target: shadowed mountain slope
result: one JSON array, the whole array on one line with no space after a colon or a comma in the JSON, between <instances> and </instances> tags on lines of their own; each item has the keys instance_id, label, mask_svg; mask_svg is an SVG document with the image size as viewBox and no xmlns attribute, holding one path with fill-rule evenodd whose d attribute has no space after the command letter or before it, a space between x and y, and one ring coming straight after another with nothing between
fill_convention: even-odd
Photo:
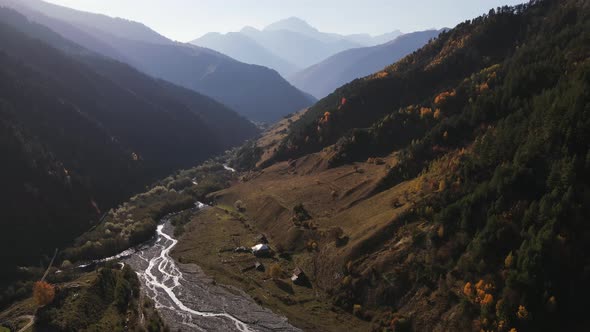
<instances>
[{"instance_id":1,"label":"shadowed mountain slope","mask_svg":"<svg viewBox=\"0 0 590 332\"><path fill-rule=\"evenodd\" d=\"M60 34L93 51L127 63L148 74L210 96L252 120L270 122L278 119L287 114L307 107L314 101L286 81L276 71L260 66L244 64L220 53L205 48L170 41L137 23L79 11L51 4L38 0L28 0L24 2L12 0L0 0L0 3L17 9L33 20L49 27ZM116 32L109 28L105 28L109 21L113 27L123 24ZM273 98L260 98L263 93Z\"/></svg>"},{"instance_id":2,"label":"shadowed mountain slope","mask_svg":"<svg viewBox=\"0 0 590 332\"><path fill-rule=\"evenodd\" d=\"M258 130L248 121L219 103L197 93L150 77L127 65L94 53L64 38L45 27L28 21L25 17L10 9L0 8L0 121L2 128L2 154L7 160L2 166L2 174L9 175L2 193L1 209L5 215L1 242L14 250L1 254L7 264L26 261L60 246L91 226L105 210L117 204L155 179L176 169L192 165L256 135Z\"/></svg>"}]
</instances>

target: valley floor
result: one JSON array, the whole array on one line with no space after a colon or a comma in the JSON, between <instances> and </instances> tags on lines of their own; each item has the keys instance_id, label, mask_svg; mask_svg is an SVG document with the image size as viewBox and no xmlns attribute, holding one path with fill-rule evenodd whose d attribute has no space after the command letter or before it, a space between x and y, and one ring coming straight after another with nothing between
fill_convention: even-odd
<instances>
[{"instance_id":1,"label":"valley floor","mask_svg":"<svg viewBox=\"0 0 590 332\"><path fill-rule=\"evenodd\" d=\"M250 253L236 253L232 250L237 246L251 246L257 233L245 222L241 221L222 207L214 207L196 215L172 255L177 260L188 265L183 264L179 266L191 267L197 265L203 269L201 273L197 267L198 280L201 284L208 279L205 275L210 276L215 283L228 285L237 292L245 292L263 306L270 308L276 313L287 316L290 323L306 331L365 331L369 328L367 323L332 306L325 294L314 287L296 286L291 283L289 272L295 268L297 256L290 259L272 258L256 258ZM273 264L280 264L283 275L279 278L272 279L267 273ZM253 268L255 262L261 262L266 271L259 271Z\"/></svg>"},{"instance_id":2,"label":"valley floor","mask_svg":"<svg viewBox=\"0 0 590 332\"><path fill-rule=\"evenodd\" d=\"M411 183L406 183L383 194L373 195L373 190L396 159L394 154L379 163L361 163L330 169L324 167L325 156L317 154L289 163L280 163L258 172L242 175L242 181L225 190L210 194L215 206L194 216L191 223L185 226L185 233L171 254L179 262L197 264L218 283L234 286L246 292L261 304L287 317L292 324L307 331L366 331L371 329L370 314L353 313L335 304L331 292L349 275L345 267L350 260L359 258L361 252L369 253L368 247L383 231L395 225L397 216L410 208L417 197L408 193ZM233 252L238 247L249 248L257 244L256 237L263 232L276 254L267 258L258 258L250 253ZM409 242L407 238L394 238L395 242L384 252L376 252L373 258L380 264L391 258L391 253L402 252ZM290 279L293 271L299 266L312 281L308 287L294 285ZM294 222L292 209L300 203L311 214L310 219L302 223ZM264 266L264 272L253 268L258 262Z\"/></svg>"}]
</instances>

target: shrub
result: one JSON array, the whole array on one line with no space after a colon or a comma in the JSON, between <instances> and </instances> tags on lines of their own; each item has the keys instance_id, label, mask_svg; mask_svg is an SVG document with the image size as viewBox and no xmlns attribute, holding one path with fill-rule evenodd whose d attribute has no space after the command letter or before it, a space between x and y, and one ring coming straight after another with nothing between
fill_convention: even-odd
<instances>
[{"instance_id":1,"label":"shrub","mask_svg":"<svg viewBox=\"0 0 590 332\"><path fill-rule=\"evenodd\" d=\"M73 265L69 260L64 260L61 265L61 269L65 270L70 269L74 266Z\"/></svg>"},{"instance_id":2,"label":"shrub","mask_svg":"<svg viewBox=\"0 0 590 332\"><path fill-rule=\"evenodd\" d=\"M311 219L311 217L307 210L304 207L302 203L296 205L293 209L293 213L294 213L293 219L296 223L300 223Z\"/></svg>"},{"instance_id":3,"label":"shrub","mask_svg":"<svg viewBox=\"0 0 590 332\"><path fill-rule=\"evenodd\" d=\"M177 191L179 191L192 186L193 184L191 179L185 177L185 178L178 179L169 183L167 186L168 189L173 189Z\"/></svg>"},{"instance_id":4,"label":"shrub","mask_svg":"<svg viewBox=\"0 0 590 332\"><path fill-rule=\"evenodd\" d=\"M239 212L245 212L246 208L245 204L240 200L237 200L234 204L234 208Z\"/></svg>"},{"instance_id":5,"label":"shrub","mask_svg":"<svg viewBox=\"0 0 590 332\"><path fill-rule=\"evenodd\" d=\"M362 317L363 309L362 310L362 305L358 304L354 304L353 307L353 315L357 316L358 317Z\"/></svg>"},{"instance_id":6,"label":"shrub","mask_svg":"<svg viewBox=\"0 0 590 332\"><path fill-rule=\"evenodd\" d=\"M394 332L402 332L411 331L411 326L410 322L407 318L403 317L396 317L392 319L391 326Z\"/></svg>"},{"instance_id":7,"label":"shrub","mask_svg":"<svg viewBox=\"0 0 590 332\"><path fill-rule=\"evenodd\" d=\"M318 249L318 244L317 242L313 240L309 240L306 244L306 249L311 252L313 251L317 251Z\"/></svg>"},{"instance_id":8,"label":"shrub","mask_svg":"<svg viewBox=\"0 0 590 332\"><path fill-rule=\"evenodd\" d=\"M529 316L529 315L528 311L524 305L519 305L519 307L516 314L517 317L522 320L527 320Z\"/></svg>"},{"instance_id":9,"label":"shrub","mask_svg":"<svg viewBox=\"0 0 590 332\"><path fill-rule=\"evenodd\" d=\"M350 286L352 282L352 279L350 275L346 275L341 281L341 285L346 288Z\"/></svg>"},{"instance_id":10,"label":"shrub","mask_svg":"<svg viewBox=\"0 0 590 332\"><path fill-rule=\"evenodd\" d=\"M275 263L276 264L271 265L269 269L269 274L271 278L275 280L280 279L283 275L283 271L280 265Z\"/></svg>"},{"instance_id":11,"label":"shrub","mask_svg":"<svg viewBox=\"0 0 590 332\"><path fill-rule=\"evenodd\" d=\"M442 179L444 180L440 180L438 187L438 192L444 192L447 187L446 180Z\"/></svg>"},{"instance_id":12,"label":"shrub","mask_svg":"<svg viewBox=\"0 0 590 332\"><path fill-rule=\"evenodd\" d=\"M437 230L437 235L439 239L440 239L444 238L445 234L445 230L444 225L440 225Z\"/></svg>"}]
</instances>

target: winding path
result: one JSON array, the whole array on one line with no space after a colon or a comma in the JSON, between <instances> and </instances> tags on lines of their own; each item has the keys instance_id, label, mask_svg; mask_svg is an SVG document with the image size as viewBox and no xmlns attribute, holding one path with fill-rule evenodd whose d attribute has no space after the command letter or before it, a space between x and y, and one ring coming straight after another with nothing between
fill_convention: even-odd
<instances>
[{"instance_id":1,"label":"winding path","mask_svg":"<svg viewBox=\"0 0 590 332\"><path fill-rule=\"evenodd\" d=\"M25 315L18 318L22 320L28 319L29 321L26 325L21 328L18 332L24 332L31 328L35 322L35 316L31 315Z\"/></svg>"}]
</instances>

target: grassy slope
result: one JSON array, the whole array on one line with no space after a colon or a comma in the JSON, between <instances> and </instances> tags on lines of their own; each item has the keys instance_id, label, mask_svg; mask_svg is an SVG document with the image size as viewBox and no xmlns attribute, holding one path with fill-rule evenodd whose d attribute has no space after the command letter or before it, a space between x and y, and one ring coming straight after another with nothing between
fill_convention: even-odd
<instances>
[{"instance_id":1,"label":"grassy slope","mask_svg":"<svg viewBox=\"0 0 590 332\"><path fill-rule=\"evenodd\" d=\"M315 288L333 296L334 303L351 312L365 308L377 311L372 323L391 329L406 325L409 318L415 330L441 330L494 329L543 330L565 325L578 329L588 325L580 309L581 298L587 298L587 260L572 253L588 253L588 232L585 220L588 215L587 172L590 167L588 148L588 2L574 1L540 1L516 8L506 8L461 25L415 54L383 72L350 85L317 104L296 123L278 151L279 159L290 160L245 175L244 182L213 195L225 207L240 199L247 206L245 213L253 228L268 235L274 248L293 252L297 261L311 277ZM311 228L292 223L293 207L302 202L312 217ZM361 161L376 155L388 155L389 170ZM348 242L337 247L329 235L335 226L341 227ZM391 95L397 84L415 86L414 94ZM344 131L361 126L370 130ZM319 251L307 251L310 243Z\"/></svg>"},{"instance_id":2,"label":"grassy slope","mask_svg":"<svg viewBox=\"0 0 590 332\"><path fill-rule=\"evenodd\" d=\"M307 330L340 330L347 325L352 329L367 330L370 326L367 322L352 315L352 303L342 306L333 306L333 296L340 284L358 279L376 267L380 267L410 250L417 226L403 227L398 218L434 191L431 186L422 184L434 182L435 175L425 176L413 181L408 181L378 195L371 194L396 160L395 154L384 159L385 164L361 163L326 169L326 152L302 158L291 164L284 162L245 176L244 181L212 195L217 207L195 217L174 251L174 256L184 263L196 263L221 283L237 286L245 290L264 305L287 316L292 323ZM256 259L250 254L236 254L230 250L240 245L252 246L258 231L266 234L273 249L290 254L290 260L277 256L271 259L260 259L267 267L278 262L286 276L299 265L312 280L313 290L292 285L286 278L287 287L278 287L265 273L253 271L241 272ZM292 219L294 206L302 203L312 217L309 225L295 225ZM241 215L232 210L236 200L241 200L247 208ZM404 228L382 246L382 236ZM342 228L343 233L337 242L333 231ZM371 313L367 311L358 315L370 320ZM346 267L352 261L352 270ZM317 249L311 249L315 241ZM423 233L429 229L418 229ZM376 242L380 248L373 248Z\"/></svg>"},{"instance_id":3,"label":"grassy slope","mask_svg":"<svg viewBox=\"0 0 590 332\"><path fill-rule=\"evenodd\" d=\"M316 289L292 285L288 277L301 257L296 255L290 260L275 258L256 258L250 253L234 253L233 248L239 245L248 246L254 245L254 239L257 234L250 225L249 221L241 222L221 208L213 208L201 213L194 217L180 243L174 250L173 257L183 263L196 263L218 283L243 289L256 301L262 305L271 308L275 313L287 316L290 323L307 331L341 331L345 326L352 331L364 331L368 327L365 323L345 314L339 309L332 311L332 305L328 298ZM279 263L284 274L276 281L269 277L268 271L271 265ZM243 272L241 271L253 265L256 260L265 265L266 271L257 271L253 269Z\"/></svg>"}]
</instances>

